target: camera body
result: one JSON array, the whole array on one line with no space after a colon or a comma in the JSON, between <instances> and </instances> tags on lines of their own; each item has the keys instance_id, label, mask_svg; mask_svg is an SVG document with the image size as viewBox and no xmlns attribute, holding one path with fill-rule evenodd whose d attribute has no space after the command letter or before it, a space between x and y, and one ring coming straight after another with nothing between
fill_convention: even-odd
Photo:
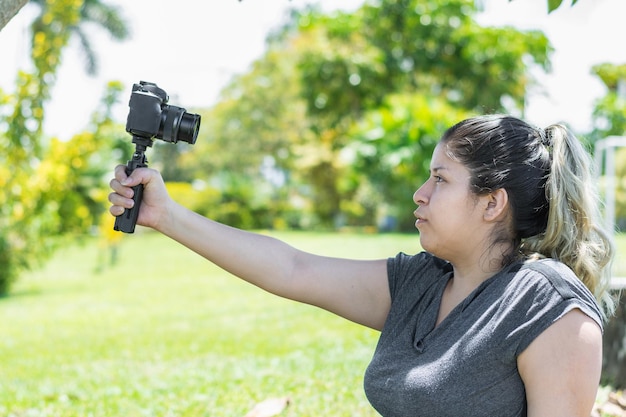
<instances>
[{"instance_id":1,"label":"camera body","mask_svg":"<svg viewBox=\"0 0 626 417\"><path fill-rule=\"evenodd\" d=\"M136 147L132 159L128 161L126 168L127 175L131 174L136 168L147 167L146 149L152 146L154 138L173 143L181 141L194 144L197 138L201 120L200 115L187 113L185 109L167 104L169 98L166 92L153 83L141 81L133 86L129 105L130 109L127 120L126 131L132 135L132 141ZM126 209L124 213L116 218L114 230L133 234L138 217L143 194L143 184L132 187L134 191L133 199L135 203L131 209Z\"/></svg>"},{"instance_id":2,"label":"camera body","mask_svg":"<svg viewBox=\"0 0 626 417\"><path fill-rule=\"evenodd\" d=\"M142 81L133 85L129 106L130 108L127 120L126 131L134 136L151 139L156 138L168 142L175 143L182 141L193 144L196 140L200 124L200 116L196 114L190 114L183 108L166 104L169 98L166 92L153 83Z\"/></svg>"}]
</instances>

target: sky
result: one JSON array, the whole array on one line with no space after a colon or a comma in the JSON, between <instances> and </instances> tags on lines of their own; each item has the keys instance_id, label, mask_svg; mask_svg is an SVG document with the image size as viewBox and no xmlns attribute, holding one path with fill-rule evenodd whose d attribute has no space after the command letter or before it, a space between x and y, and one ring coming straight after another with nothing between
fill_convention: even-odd
<instances>
[{"instance_id":1,"label":"sky","mask_svg":"<svg viewBox=\"0 0 626 417\"><path fill-rule=\"evenodd\" d=\"M96 109L107 82L111 80L122 81L127 91L122 93L122 103L116 106L114 114L122 124L128 112L126 94L129 98L132 84L142 80L154 82L170 94L170 104L186 108L209 107L217 101L220 91L235 74L244 73L252 62L264 53L266 35L285 21L287 10L313 2L329 11L339 8L336 0L307 1L303 0L222 0L218 1L180 0L174 2L163 0L108 0L109 4L117 5L131 27L131 40L116 42L101 31L94 30L92 34L100 69L96 77L86 76L76 40L65 53L52 94L53 99L46 108L45 133L66 140L88 126L91 113ZM553 70L549 75L537 74L542 87L528 94L526 117L529 122L544 127L552 123L566 122L579 133L590 130L590 115L594 101L606 94L602 83L590 73L592 65L605 62L619 64L626 63L626 26L622 23L626 12L626 0L579 0L573 7L568 0L555 12L547 14L547 0L479 0L484 10L477 19L481 24L497 26L510 25L523 30L536 29L544 31L556 49L552 57ZM17 69L29 69L28 48L29 42L28 27L34 12L32 6L26 6L0 33L0 89L12 93ZM341 0L342 10L355 10L364 0Z\"/></svg>"}]
</instances>

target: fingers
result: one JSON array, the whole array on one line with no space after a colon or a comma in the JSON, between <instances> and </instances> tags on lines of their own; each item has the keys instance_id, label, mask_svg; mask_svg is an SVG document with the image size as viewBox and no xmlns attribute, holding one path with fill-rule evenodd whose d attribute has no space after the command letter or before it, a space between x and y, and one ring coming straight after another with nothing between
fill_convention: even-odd
<instances>
[{"instance_id":1,"label":"fingers","mask_svg":"<svg viewBox=\"0 0 626 417\"><path fill-rule=\"evenodd\" d=\"M114 205L109 208L109 210L110 214L116 217L119 216L123 214L125 210L125 208L121 206Z\"/></svg>"},{"instance_id":2,"label":"fingers","mask_svg":"<svg viewBox=\"0 0 626 417\"><path fill-rule=\"evenodd\" d=\"M125 209L131 209L134 205L134 200L132 199L134 192L131 188L122 186L117 179L112 179L110 185L114 192L110 193L108 197L109 201L112 205L109 210L112 215L117 216L123 214Z\"/></svg>"},{"instance_id":3,"label":"fingers","mask_svg":"<svg viewBox=\"0 0 626 417\"><path fill-rule=\"evenodd\" d=\"M115 179L121 182L127 178L126 167L126 165L117 165L114 171Z\"/></svg>"},{"instance_id":4,"label":"fingers","mask_svg":"<svg viewBox=\"0 0 626 417\"><path fill-rule=\"evenodd\" d=\"M124 213L125 209L129 209L133 207L134 203L133 199L134 191L131 187L138 184L142 180L135 178L129 177L126 172L126 165L118 165L114 171L114 178L111 180L109 185L113 192L109 194L108 199L112 205L109 209L110 213L115 216L118 216ZM136 169L133 174L137 171Z\"/></svg>"},{"instance_id":5,"label":"fingers","mask_svg":"<svg viewBox=\"0 0 626 417\"><path fill-rule=\"evenodd\" d=\"M110 181L110 188L115 191L115 193L128 198L132 198L134 193L132 188L128 187L121 183L118 179L115 178ZM128 181L125 179L121 181Z\"/></svg>"},{"instance_id":6,"label":"fingers","mask_svg":"<svg viewBox=\"0 0 626 417\"><path fill-rule=\"evenodd\" d=\"M139 168L134 170L131 175L127 175L125 165L119 165L115 168L114 175L115 177L111 180L109 185L113 192L109 194L108 199L112 205L109 210L112 215L117 216L123 214L125 209L129 209L133 207L134 203L133 199L134 193L133 187L139 184L148 185L152 180L157 179L159 174L154 170L147 168Z\"/></svg>"}]
</instances>

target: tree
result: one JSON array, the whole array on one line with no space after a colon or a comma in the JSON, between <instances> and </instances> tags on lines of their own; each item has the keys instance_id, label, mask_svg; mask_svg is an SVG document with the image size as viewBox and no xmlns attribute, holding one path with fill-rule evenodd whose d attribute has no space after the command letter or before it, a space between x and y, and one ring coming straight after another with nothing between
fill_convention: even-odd
<instances>
[{"instance_id":1,"label":"tree","mask_svg":"<svg viewBox=\"0 0 626 417\"><path fill-rule=\"evenodd\" d=\"M339 226L344 222L342 208L352 197L353 190L346 188L341 179L347 172L347 166L340 153L351 141L349 131L352 125L363 116L367 109L376 108L392 90L386 86L382 52L365 36L362 12L358 10L355 14L339 13L328 16L311 7L296 17L298 32L290 36L298 49L297 71L299 75L302 97L312 133L303 138L300 145L301 153L306 156L299 161L298 166L305 182L310 185L316 216L321 224L327 227Z\"/></svg>"},{"instance_id":2,"label":"tree","mask_svg":"<svg viewBox=\"0 0 626 417\"><path fill-rule=\"evenodd\" d=\"M64 28L70 37L75 36L79 40L81 47L81 51L84 55L86 72L90 75L95 75L97 72L97 57L84 27L89 24L94 24L98 27L104 30L115 40L121 41L126 39L129 35L129 29L120 12L118 7L109 5L99 0L82 0L79 10L78 19L72 22ZM41 11L32 24L33 42L33 46L36 45L36 37L38 33L46 32L47 27L54 23L49 12L56 6L51 2L44 0L30 0L31 4L37 5Z\"/></svg>"},{"instance_id":3,"label":"tree","mask_svg":"<svg viewBox=\"0 0 626 417\"><path fill-rule=\"evenodd\" d=\"M316 207L323 222L330 225L341 211L341 201L348 197L338 187L344 170L339 153L353 139L346 133L367 111L377 108L390 93L442 97L454 107L478 113L503 111L523 113L525 91L534 81L529 74L529 62L548 71L551 48L546 37L538 31L521 32L512 28L487 28L479 26L473 19L476 10L472 0L425 1L419 0L385 0L366 4L353 14L337 13L329 17L311 8L298 15L298 33L285 33L301 43L298 64L301 78L302 92L318 149L325 149L311 165L308 177L316 192Z\"/></svg>"},{"instance_id":4,"label":"tree","mask_svg":"<svg viewBox=\"0 0 626 417\"><path fill-rule=\"evenodd\" d=\"M623 136L626 131L626 64L618 65L606 63L596 65L592 69L592 73L599 77L607 88L607 92L605 96L596 101L592 115L592 124L593 128L588 137L592 145L596 141L611 135Z\"/></svg>"},{"instance_id":5,"label":"tree","mask_svg":"<svg viewBox=\"0 0 626 417\"><path fill-rule=\"evenodd\" d=\"M77 134L68 141L62 141L54 138L45 147L41 147L38 157L30 156L19 143L4 140L9 134L0 130L0 187L0 274L0 295L5 294L23 269L37 265L50 254L63 237L83 234L98 221L99 215L103 212L106 189L102 179L104 173L109 171L108 161L112 159L111 153L124 137L120 139L122 128L113 128L109 110L101 114L94 115L93 130ZM117 100L122 86L118 83L111 83L102 101L101 107L108 110ZM5 96L3 105L10 101ZM0 123L5 128L8 123Z\"/></svg>"},{"instance_id":6,"label":"tree","mask_svg":"<svg viewBox=\"0 0 626 417\"><path fill-rule=\"evenodd\" d=\"M592 147L596 142L609 136L626 136L626 64L619 65L606 63L596 65L592 69L592 73L599 77L607 88L606 94L595 102L592 117L592 130L586 137ZM623 224L626 218L626 174L626 152L623 148L616 153L616 170L615 174L618 179L616 194L616 215L619 223Z\"/></svg>"},{"instance_id":7,"label":"tree","mask_svg":"<svg viewBox=\"0 0 626 417\"><path fill-rule=\"evenodd\" d=\"M361 205L374 203L379 206L383 229L413 230L415 220L411 214L416 207L411 197L417 186L427 179L430 158L441 135L447 128L472 114L466 110L456 107L440 97L418 94L398 94L388 96L382 106L367 113L365 117L355 125L350 134L354 140L348 147L353 185L358 189L372 187L370 192L356 192L362 199Z\"/></svg>"},{"instance_id":8,"label":"tree","mask_svg":"<svg viewBox=\"0 0 626 417\"><path fill-rule=\"evenodd\" d=\"M92 2L65 0L41 3L37 0L37 4L41 7L41 12L31 26L32 30L32 43L31 56L35 69L32 74L19 71L17 79L17 93L18 101L14 107L9 134L10 140L23 145L25 154L37 157L43 133L44 104L50 97L50 90L54 84L62 53L69 41L71 35L78 30L83 22L91 17L90 7L95 7ZM110 18L110 21L120 22L122 20Z\"/></svg>"},{"instance_id":9,"label":"tree","mask_svg":"<svg viewBox=\"0 0 626 417\"><path fill-rule=\"evenodd\" d=\"M0 294L6 293L19 271L34 264L47 255L54 246L57 236L84 230L86 225L93 221L96 208L96 197L93 193L94 186L100 181L97 160L93 155L103 142L99 142L97 132L111 121L107 115L94 121L95 132L86 132L77 135L67 142L45 138L43 130L44 106L49 97L61 59L62 52L67 45L72 32L86 15L84 2L73 0L56 0L46 2L41 14L33 24L31 57L34 65L33 73L19 71L16 78L16 92L9 96L0 91L0 183L0 246L4 251L0 261ZM119 91L119 85L111 84L103 102L103 108L110 107Z\"/></svg>"},{"instance_id":10,"label":"tree","mask_svg":"<svg viewBox=\"0 0 626 417\"><path fill-rule=\"evenodd\" d=\"M216 174L225 171L241 173L254 185L267 184L260 170L268 161L281 171L285 181L282 189L274 191L287 193L314 210L317 223L330 227L346 221L374 223L373 208L363 209L367 190L396 190L397 175L384 175L369 179L370 170L346 157L355 141L360 141L363 135L354 127L373 114L399 111L402 106L417 106L417 101L448 104L451 116L486 111L523 111L524 92L533 81L528 75L528 61L548 70L550 46L542 33L480 27L473 19L475 8L471 0L426 1L408 0L385 0L365 5L353 13L336 12L327 16L314 7L294 12L291 19L268 39L268 52L253 65L251 71L236 78L224 92L222 100L203 121L203 129L210 137L197 143L205 149L184 156L202 155L201 170L211 167L214 176L206 180L212 184L222 184L232 176ZM375 154L413 154L414 138L428 135L414 132L411 140L394 140L394 150L385 149L384 141L371 141L367 146L383 145ZM417 169L410 174L417 178L423 174ZM432 116L420 109L427 121ZM419 154L419 158L429 158L429 153ZM424 167L418 159L413 167ZM353 172L360 166L363 172ZM407 186L403 179L398 185Z\"/></svg>"},{"instance_id":11,"label":"tree","mask_svg":"<svg viewBox=\"0 0 626 417\"><path fill-rule=\"evenodd\" d=\"M545 70L549 69L549 55L552 50L545 35L537 31L518 31L511 27L497 28L479 26L473 18L476 11L472 0L433 1L399 0L385 0L378 6L364 6L364 29L370 42L378 47L384 55L385 77L391 91L427 91L444 96L451 102L465 108L481 112L505 111L504 99L512 102L514 107L506 110L523 111L524 95L527 88L534 82L529 75L527 60Z\"/></svg>"},{"instance_id":12,"label":"tree","mask_svg":"<svg viewBox=\"0 0 626 417\"><path fill-rule=\"evenodd\" d=\"M249 72L236 77L222 92L220 102L212 109L203 113L202 128L194 148L180 155L179 165L189 178L204 179L207 186L221 191L221 201L205 207L203 213L220 220L233 219L233 212L238 211L243 216L257 221L252 227L272 227L273 219L290 217L285 212L289 198L307 191L298 188L300 182L297 155L304 155L300 145L310 131L304 103L300 96L299 78L295 68L297 56L292 46L269 43L267 52L263 58L253 63ZM155 153L154 160L159 163L164 159ZM248 190L255 190L251 195Z\"/></svg>"}]
</instances>

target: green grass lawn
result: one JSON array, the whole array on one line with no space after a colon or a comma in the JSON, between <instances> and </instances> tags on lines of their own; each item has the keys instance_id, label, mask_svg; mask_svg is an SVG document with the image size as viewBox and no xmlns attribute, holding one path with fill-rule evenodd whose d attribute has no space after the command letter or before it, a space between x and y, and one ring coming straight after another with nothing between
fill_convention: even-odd
<instances>
[{"instance_id":1,"label":"green grass lawn","mask_svg":"<svg viewBox=\"0 0 626 417\"><path fill-rule=\"evenodd\" d=\"M107 252L93 241L60 250L43 269L29 273L18 282L11 296L0 300L0 416L29 417L193 416L242 417L254 404L267 398L289 396L293 403L281 416L376 416L363 394L362 376L375 348L377 333L314 308L274 297L228 275L193 253L157 234L139 233L123 239L117 264L96 272ZM392 256L400 250L414 254L419 248L417 235L380 235L280 233L279 237L299 248L321 254L367 258ZM618 237L619 253L626 253L626 239Z\"/></svg>"},{"instance_id":2,"label":"green grass lawn","mask_svg":"<svg viewBox=\"0 0 626 417\"><path fill-rule=\"evenodd\" d=\"M289 396L293 402L282 416L376 416L363 393L362 376L375 347L378 333L333 316L323 311L272 296L232 277L172 241L152 232L125 237L121 245L117 264L96 272L106 250L92 241L61 250L42 270L31 272L20 280L9 297L0 300L0 415L21 417L86 416L233 416L242 417L254 404L267 398ZM378 235L282 233L280 237L297 247L321 254L358 257L388 257L401 250L411 253L418 251L418 235Z\"/></svg>"}]
</instances>

